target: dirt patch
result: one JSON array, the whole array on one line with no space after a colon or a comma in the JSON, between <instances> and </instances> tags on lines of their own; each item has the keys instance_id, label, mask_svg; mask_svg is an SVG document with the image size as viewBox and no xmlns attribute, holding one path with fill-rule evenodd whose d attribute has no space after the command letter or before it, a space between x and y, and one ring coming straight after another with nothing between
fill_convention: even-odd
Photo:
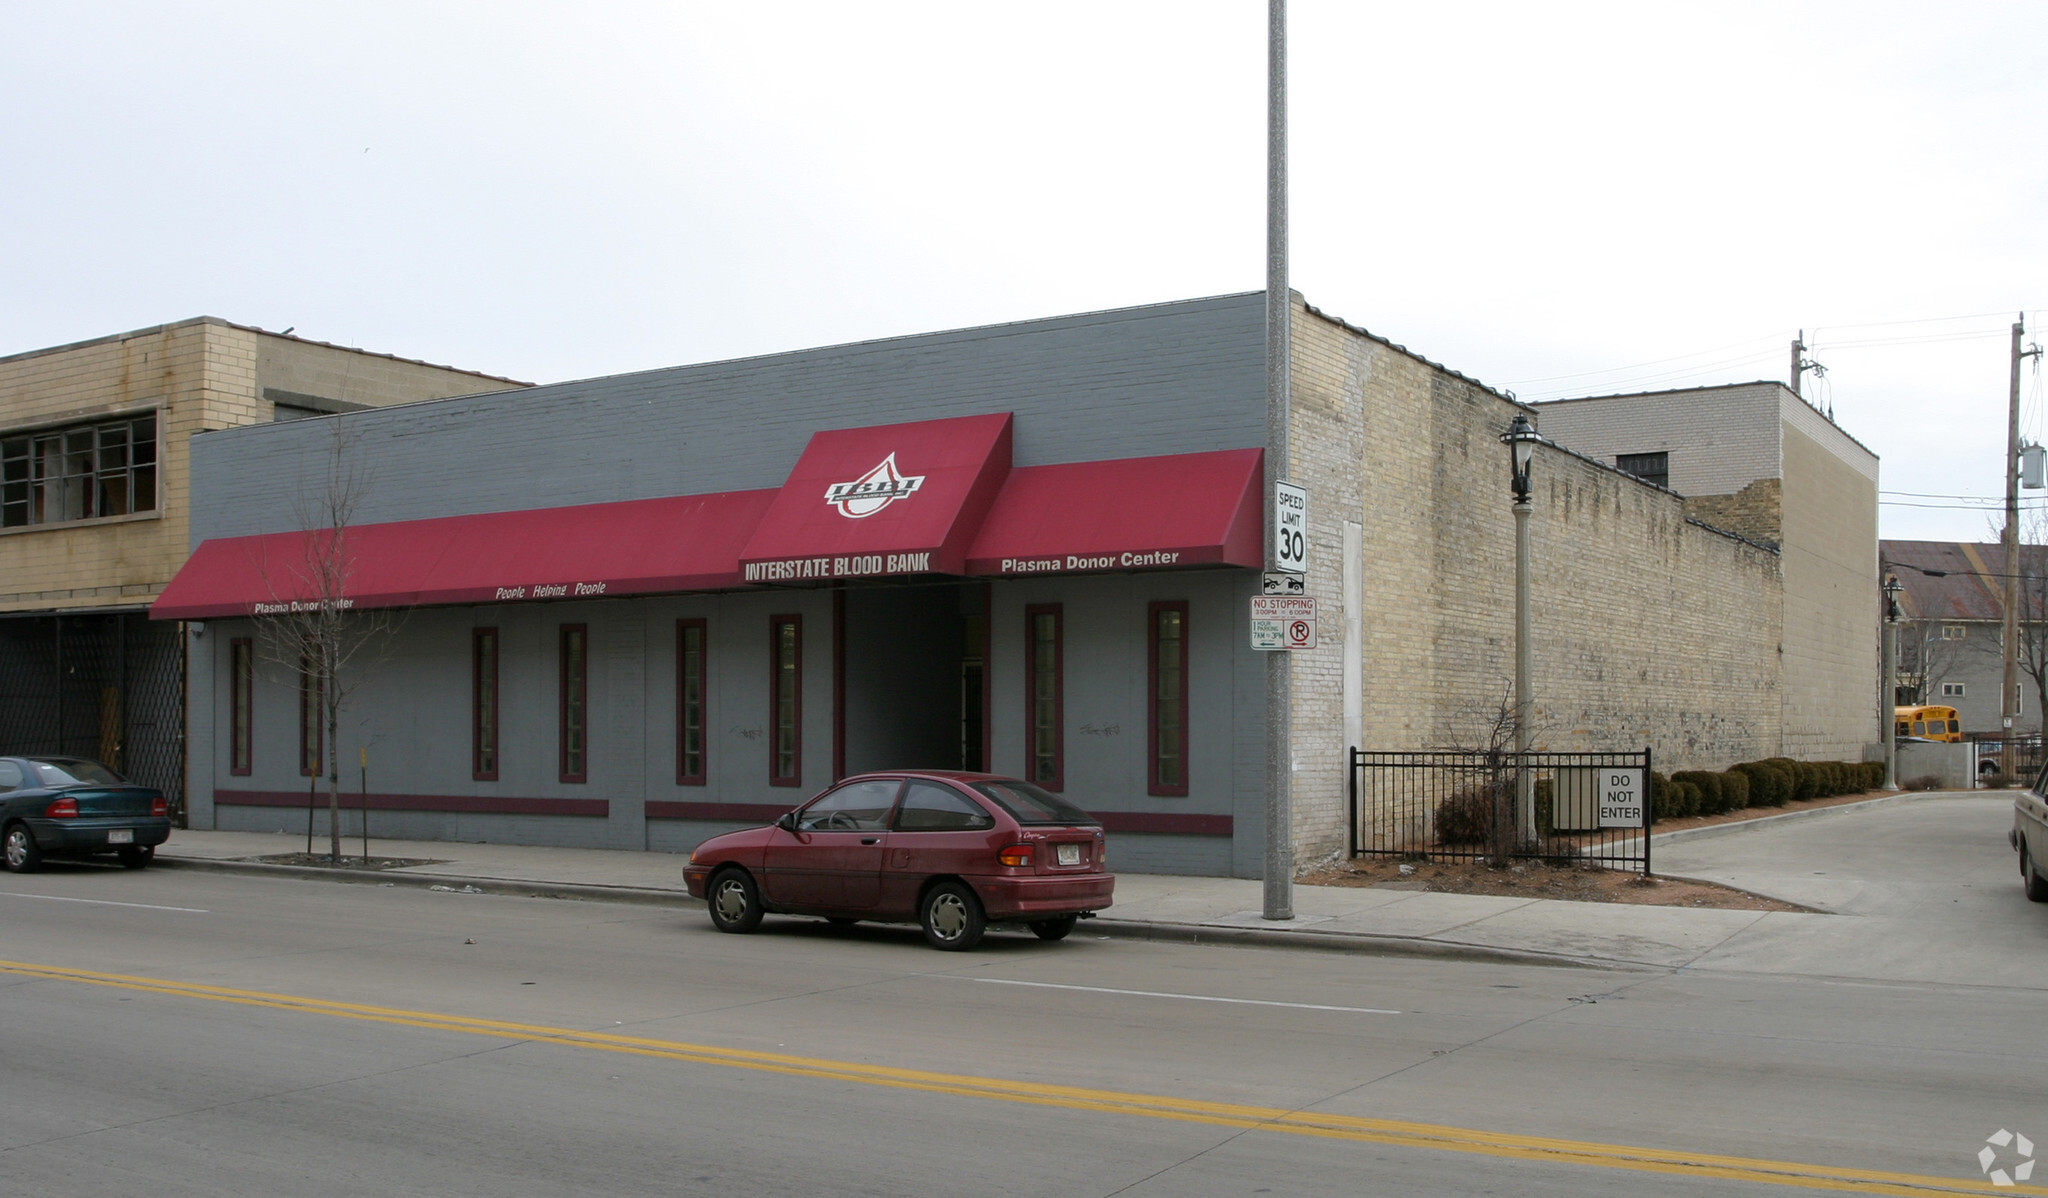
<instances>
[{"instance_id":1,"label":"dirt patch","mask_svg":"<svg viewBox=\"0 0 2048 1198\"><path fill-rule=\"evenodd\" d=\"M1499 867L1473 862L1445 861L1403 861L1387 857L1366 857L1336 864L1299 878L1304 884L1382 888L1468 894L1687 907L1802 912L1812 909L1713 884L1656 877L1586 865L1555 864L1534 860ZM1803 810L1845 805L1883 796L1884 791L1807 800L1775 808L1751 808L1717 815L1658 821L1654 833L1746 821Z\"/></svg>"},{"instance_id":2,"label":"dirt patch","mask_svg":"<svg viewBox=\"0 0 2048 1198\"><path fill-rule=\"evenodd\" d=\"M447 863L441 860L380 857L343 856L337 860L324 853L296 853L268 855L249 859L260 863L364 871L376 871Z\"/></svg>"}]
</instances>

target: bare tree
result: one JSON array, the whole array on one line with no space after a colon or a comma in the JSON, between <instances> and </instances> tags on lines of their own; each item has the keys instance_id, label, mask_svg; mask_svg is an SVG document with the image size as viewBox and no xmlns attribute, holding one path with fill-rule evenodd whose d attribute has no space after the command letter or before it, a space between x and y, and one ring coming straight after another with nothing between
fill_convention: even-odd
<instances>
[{"instance_id":1,"label":"bare tree","mask_svg":"<svg viewBox=\"0 0 2048 1198\"><path fill-rule=\"evenodd\" d=\"M257 625L263 656L300 680L304 718L316 720L323 760L316 763L327 782L331 863L341 863L339 732L342 712L387 651L402 614L389 609L358 610L350 590L357 568L355 524L371 480L352 431L339 420L331 421L323 470L293 502L300 533L296 550L257 562L272 601L258 606Z\"/></svg>"},{"instance_id":2,"label":"bare tree","mask_svg":"<svg viewBox=\"0 0 2048 1198\"><path fill-rule=\"evenodd\" d=\"M2018 648L2019 669L2033 684L2036 695L2036 713L2043 717L2044 728L2048 728L2048 512L2037 510L2029 514L2022 523L2019 563L2009 563L2006 569L2019 573Z\"/></svg>"}]
</instances>

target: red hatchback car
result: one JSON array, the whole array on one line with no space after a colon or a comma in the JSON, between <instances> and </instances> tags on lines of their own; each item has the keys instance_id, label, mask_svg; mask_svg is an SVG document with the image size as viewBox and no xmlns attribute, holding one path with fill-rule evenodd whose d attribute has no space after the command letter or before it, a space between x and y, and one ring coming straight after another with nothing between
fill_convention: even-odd
<instances>
[{"instance_id":1,"label":"red hatchback car","mask_svg":"<svg viewBox=\"0 0 2048 1198\"><path fill-rule=\"evenodd\" d=\"M933 947L958 951L975 946L989 922L1024 922L1040 939L1061 940L1079 920L1111 905L1115 878L1107 870L1101 822L1058 796L1024 781L976 773L891 771L850 777L768 826L715 836L696 847L684 874L691 896L707 899L713 925L723 932L751 932L766 912L821 916L834 923L917 921Z\"/></svg>"}]
</instances>

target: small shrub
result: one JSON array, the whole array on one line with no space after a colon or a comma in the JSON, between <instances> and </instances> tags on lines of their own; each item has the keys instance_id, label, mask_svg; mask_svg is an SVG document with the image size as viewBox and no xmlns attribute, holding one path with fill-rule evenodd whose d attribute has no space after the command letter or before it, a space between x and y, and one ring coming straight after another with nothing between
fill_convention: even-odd
<instances>
[{"instance_id":1,"label":"small shrub","mask_svg":"<svg viewBox=\"0 0 2048 1198\"><path fill-rule=\"evenodd\" d=\"M1902 784L1902 789L1910 791L1928 791L1943 789L1943 781L1940 776L1929 774L1906 780Z\"/></svg>"},{"instance_id":2,"label":"small shrub","mask_svg":"<svg viewBox=\"0 0 2048 1198\"><path fill-rule=\"evenodd\" d=\"M1698 792L1689 815L1714 815L1726 812L1720 774L1704 771L1686 771L1673 774L1674 781L1691 784Z\"/></svg>"},{"instance_id":3,"label":"small shrub","mask_svg":"<svg viewBox=\"0 0 2048 1198\"><path fill-rule=\"evenodd\" d=\"M1722 794L1723 811L1735 811L1748 807L1751 803L1751 783L1747 774L1735 769L1731 769L1717 775Z\"/></svg>"},{"instance_id":4,"label":"small shrub","mask_svg":"<svg viewBox=\"0 0 2048 1198\"><path fill-rule=\"evenodd\" d=\"M1796 780L1792 772L1784 768L1783 759L1738 764L1735 768L1748 776L1750 783L1750 795L1749 806L1764 807L1780 807L1790 801L1796 792Z\"/></svg>"},{"instance_id":5,"label":"small shrub","mask_svg":"<svg viewBox=\"0 0 2048 1198\"><path fill-rule=\"evenodd\" d=\"M1502 793L1510 789L1508 783L1483 785L1454 793L1440 802L1435 813L1435 832L1437 842L1444 845L1488 844L1494 840L1496 796L1503 811L1511 810L1512 794Z\"/></svg>"}]
</instances>

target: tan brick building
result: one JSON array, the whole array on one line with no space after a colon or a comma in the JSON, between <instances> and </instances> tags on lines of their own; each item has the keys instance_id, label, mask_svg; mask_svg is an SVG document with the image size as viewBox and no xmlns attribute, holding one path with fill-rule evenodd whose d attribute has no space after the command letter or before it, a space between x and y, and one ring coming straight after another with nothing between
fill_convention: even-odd
<instances>
[{"instance_id":1,"label":"tan brick building","mask_svg":"<svg viewBox=\"0 0 2048 1198\"><path fill-rule=\"evenodd\" d=\"M1683 516L1776 548L1782 569L1782 594L1758 594L1749 609L1778 631L1782 752L1802 759L1859 760L1875 739L1880 698L1877 457L1825 415L1775 381L1748 384L1566 400L1536 405L1540 430L1562 445L1658 483L1683 496Z\"/></svg>"},{"instance_id":2,"label":"tan brick building","mask_svg":"<svg viewBox=\"0 0 2048 1198\"><path fill-rule=\"evenodd\" d=\"M0 750L72 753L105 759L174 795L182 791L182 647L174 628L151 627L141 614L185 561L188 551L188 442L202 431L522 386L513 380L341 347L203 317L0 358Z\"/></svg>"}]
</instances>

